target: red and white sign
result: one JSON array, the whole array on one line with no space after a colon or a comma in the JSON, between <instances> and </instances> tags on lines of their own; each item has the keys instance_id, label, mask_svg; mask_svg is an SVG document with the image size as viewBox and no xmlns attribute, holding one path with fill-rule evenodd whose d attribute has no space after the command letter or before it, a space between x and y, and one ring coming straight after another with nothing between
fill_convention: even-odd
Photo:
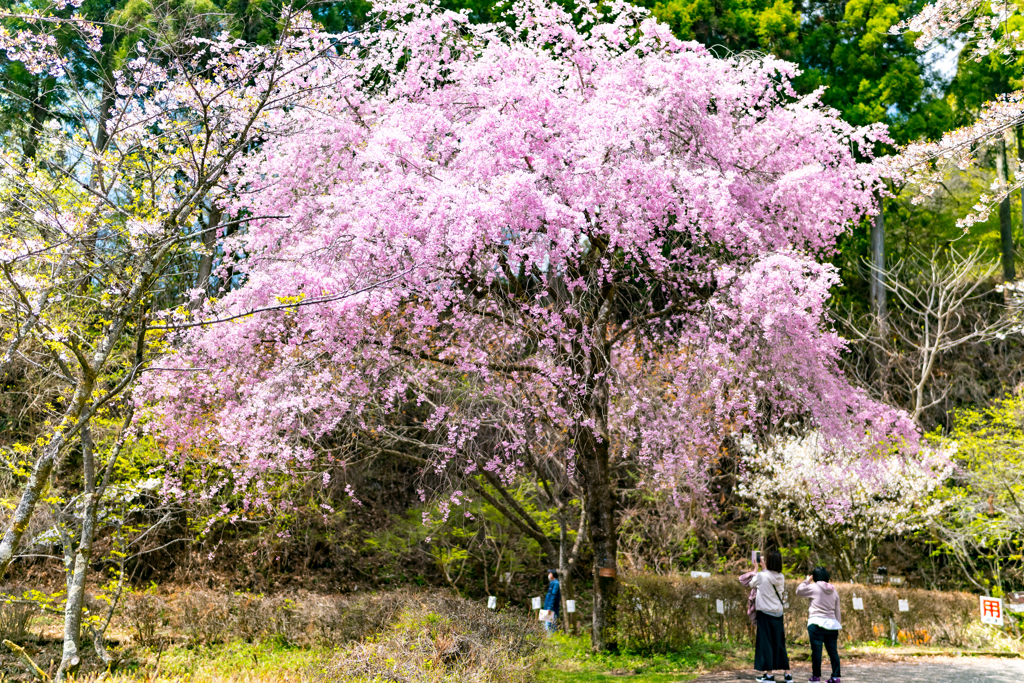
<instances>
[{"instance_id":1,"label":"red and white sign","mask_svg":"<svg viewBox=\"0 0 1024 683\"><path fill-rule=\"evenodd\" d=\"M1002 599L983 596L980 599L981 619L982 623L999 626L1003 626L1003 614Z\"/></svg>"}]
</instances>

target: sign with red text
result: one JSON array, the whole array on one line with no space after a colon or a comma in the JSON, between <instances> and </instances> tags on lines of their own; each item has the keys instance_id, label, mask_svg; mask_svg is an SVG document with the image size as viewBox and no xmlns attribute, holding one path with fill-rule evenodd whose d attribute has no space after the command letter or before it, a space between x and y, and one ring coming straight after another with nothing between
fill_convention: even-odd
<instances>
[{"instance_id":1,"label":"sign with red text","mask_svg":"<svg viewBox=\"0 0 1024 683\"><path fill-rule=\"evenodd\" d=\"M1003 613L1002 600L999 598L980 596L981 619L982 623L998 626L1003 626Z\"/></svg>"}]
</instances>

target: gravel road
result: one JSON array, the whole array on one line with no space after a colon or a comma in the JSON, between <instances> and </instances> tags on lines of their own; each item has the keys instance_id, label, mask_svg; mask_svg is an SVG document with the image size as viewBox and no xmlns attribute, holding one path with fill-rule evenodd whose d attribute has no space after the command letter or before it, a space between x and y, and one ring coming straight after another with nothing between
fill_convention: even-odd
<instances>
[{"instance_id":1,"label":"gravel road","mask_svg":"<svg viewBox=\"0 0 1024 683\"><path fill-rule=\"evenodd\" d=\"M910 661L885 662L875 661L843 661L843 683L1024 683L1024 660L1018 659L965 657L961 658L932 658ZM693 683L751 683L756 676L753 672L715 673L698 679ZM806 683L810 673L809 665L801 663L793 671L795 683ZM776 680L781 681L783 676L777 675ZM824 680L829 675L825 670Z\"/></svg>"}]
</instances>

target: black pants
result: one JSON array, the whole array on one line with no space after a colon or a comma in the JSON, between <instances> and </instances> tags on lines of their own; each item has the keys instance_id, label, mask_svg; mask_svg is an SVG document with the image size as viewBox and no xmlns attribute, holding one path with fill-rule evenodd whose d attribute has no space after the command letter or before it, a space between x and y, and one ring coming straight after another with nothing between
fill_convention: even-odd
<instances>
[{"instance_id":1,"label":"black pants","mask_svg":"<svg viewBox=\"0 0 1024 683\"><path fill-rule=\"evenodd\" d=\"M755 647L754 668L758 671L788 670L790 666L786 647L783 617L775 617L757 610L756 614L757 628Z\"/></svg>"},{"instance_id":2,"label":"black pants","mask_svg":"<svg viewBox=\"0 0 1024 683\"><path fill-rule=\"evenodd\" d=\"M821 677L822 659L822 645L827 650L831 665L831 678L841 678L840 661L837 645L839 631L826 629L814 624L809 624L808 629L812 655L812 676Z\"/></svg>"}]
</instances>

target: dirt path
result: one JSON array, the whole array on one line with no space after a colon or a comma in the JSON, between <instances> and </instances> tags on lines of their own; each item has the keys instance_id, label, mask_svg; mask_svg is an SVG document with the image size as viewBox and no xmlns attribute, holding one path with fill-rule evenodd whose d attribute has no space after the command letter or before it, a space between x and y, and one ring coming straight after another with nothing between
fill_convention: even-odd
<instances>
[{"instance_id":1,"label":"dirt path","mask_svg":"<svg viewBox=\"0 0 1024 683\"><path fill-rule=\"evenodd\" d=\"M1024 683L1024 660L980 657L930 658L920 660L883 662L859 660L843 661L843 683ZM751 671L719 673L701 677L692 683L751 683L756 675ZM793 671L795 683L806 683L810 673L809 663L799 663ZM827 669L822 679L827 681L828 673ZM782 675L777 675L776 680L782 682Z\"/></svg>"}]
</instances>

